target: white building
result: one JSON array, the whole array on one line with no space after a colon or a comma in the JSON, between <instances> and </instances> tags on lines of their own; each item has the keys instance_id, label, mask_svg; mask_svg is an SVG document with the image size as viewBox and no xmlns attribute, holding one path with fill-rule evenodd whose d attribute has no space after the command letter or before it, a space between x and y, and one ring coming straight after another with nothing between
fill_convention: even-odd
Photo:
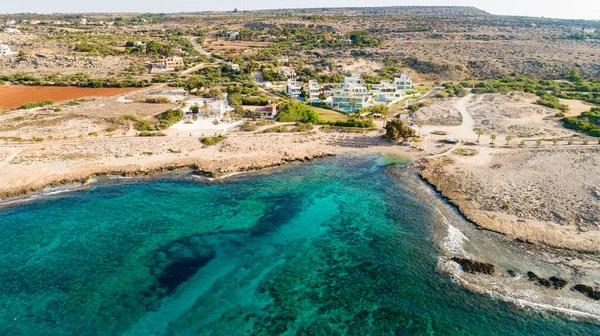
<instances>
[{"instance_id":1,"label":"white building","mask_svg":"<svg viewBox=\"0 0 600 336\"><path fill-rule=\"evenodd\" d=\"M287 81L286 90L287 95L293 98L294 99L296 99L301 95L303 87L301 83L296 80L292 79L288 79Z\"/></svg>"},{"instance_id":2,"label":"white building","mask_svg":"<svg viewBox=\"0 0 600 336\"><path fill-rule=\"evenodd\" d=\"M376 96L376 101L383 103L388 103L393 101L404 97L404 91L398 88L398 86L394 83L387 82L383 81L379 84L372 84L373 92Z\"/></svg>"},{"instance_id":3,"label":"white building","mask_svg":"<svg viewBox=\"0 0 600 336\"><path fill-rule=\"evenodd\" d=\"M232 31L227 33L228 38L234 40L238 38L239 34L239 32L236 32Z\"/></svg>"},{"instance_id":4,"label":"white building","mask_svg":"<svg viewBox=\"0 0 600 336\"><path fill-rule=\"evenodd\" d=\"M308 85L307 96L308 101L312 103L313 102L318 102L320 101L319 97L321 92L321 88L319 85L317 80L310 80Z\"/></svg>"},{"instance_id":5,"label":"white building","mask_svg":"<svg viewBox=\"0 0 600 336\"><path fill-rule=\"evenodd\" d=\"M6 25L14 25L16 24L16 20L7 20L6 23Z\"/></svg>"},{"instance_id":6,"label":"white building","mask_svg":"<svg viewBox=\"0 0 600 336\"><path fill-rule=\"evenodd\" d=\"M279 74L284 75L289 78L291 78L296 77L296 73L294 69L290 67L281 67L277 69L278 73Z\"/></svg>"},{"instance_id":7,"label":"white building","mask_svg":"<svg viewBox=\"0 0 600 336\"><path fill-rule=\"evenodd\" d=\"M86 18L82 18L79 20L79 24L82 25L87 25L87 23L88 23Z\"/></svg>"},{"instance_id":8,"label":"white building","mask_svg":"<svg viewBox=\"0 0 600 336\"><path fill-rule=\"evenodd\" d=\"M230 63L229 65L232 70L235 71L239 71L240 69L240 65L234 63Z\"/></svg>"},{"instance_id":9,"label":"white building","mask_svg":"<svg viewBox=\"0 0 600 336\"><path fill-rule=\"evenodd\" d=\"M0 44L0 56L8 56L17 54L17 52L12 52L9 46L4 44Z\"/></svg>"},{"instance_id":10,"label":"white building","mask_svg":"<svg viewBox=\"0 0 600 336\"><path fill-rule=\"evenodd\" d=\"M212 98L196 98L190 99L186 101L186 107L184 110L184 119L193 117L192 107L196 105L198 106L199 112L198 117L207 118L218 119L222 119L228 111L232 110L229 106L226 94L224 100L219 100Z\"/></svg>"},{"instance_id":11,"label":"white building","mask_svg":"<svg viewBox=\"0 0 600 336\"><path fill-rule=\"evenodd\" d=\"M413 90L413 84L412 77L408 74L402 74L400 77L394 78L394 85L399 89L397 90L408 91Z\"/></svg>"},{"instance_id":12,"label":"white building","mask_svg":"<svg viewBox=\"0 0 600 336\"><path fill-rule=\"evenodd\" d=\"M364 80L359 76L353 75L349 77L345 77L344 83L340 84L338 88L333 91L333 97L331 101L331 107L352 112L360 108L365 108L372 105L372 101L370 93L364 83Z\"/></svg>"},{"instance_id":13,"label":"white building","mask_svg":"<svg viewBox=\"0 0 600 336\"><path fill-rule=\"evenodd\" d=\"M594 34L596 31L596 29L592 28L583 28L582 31L584 34Z\"/></svg>"}]
</instances>

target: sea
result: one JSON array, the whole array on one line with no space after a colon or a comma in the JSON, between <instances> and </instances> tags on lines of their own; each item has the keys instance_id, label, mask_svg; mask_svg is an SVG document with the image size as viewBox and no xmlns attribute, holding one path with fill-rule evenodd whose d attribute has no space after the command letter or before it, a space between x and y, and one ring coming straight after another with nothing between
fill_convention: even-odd
<instances>
[{"instance_id":1,"label":"sea","mask_svg":"<svg viewBox=\"0 0 600 336\"><path fill-rule=\"evenodd\" d=\"M449 229L438 209L451 207L433 193L416 192L415 188L429 188L405 170L408 162L400 157L342 156L217 180L208 180L181 173L146 179L104 179L73 191L49 194L2 207L0 216L0 335L213 335L600 335L598 323L578 321L562 314L520 306L485 293L469 291L449 273L440 269L440 256L461 248L461 233Z\"/></svg>"}]
</instances>

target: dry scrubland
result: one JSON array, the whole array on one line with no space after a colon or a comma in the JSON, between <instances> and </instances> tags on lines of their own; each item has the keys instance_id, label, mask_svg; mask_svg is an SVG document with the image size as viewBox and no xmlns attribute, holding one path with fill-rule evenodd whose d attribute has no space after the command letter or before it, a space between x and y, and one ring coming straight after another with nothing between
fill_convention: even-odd
<instances>
[{"instance_id":1,"label":"dry scrubland","mask_svg":"<svg viewBox=\"0 0 600 336\"><path fill-rule=\"evenodd\" d=\"M481 129L486 133L507 134L522 138L531 137L542 137L565 136L572 133L562 128L556 116L559 111L535 104L538 97L532 94L516 93L503 95L495 94L476 95L468 103L467 108L476 122L476 128Z\"/></svg>"},{"instance_id":2,"label":"dry scrubland","mask_svg":"<svg viewBox=\"0 0 600 336\"><path fill-rule=\"evenodd\" d=\"M462 121L462 116L456 107L457 98L449 98L447 99L434 99L427 101L427 105L410 114L411 120L416 124L454 126L461 125Z\"/></svg>"}]
</instances>

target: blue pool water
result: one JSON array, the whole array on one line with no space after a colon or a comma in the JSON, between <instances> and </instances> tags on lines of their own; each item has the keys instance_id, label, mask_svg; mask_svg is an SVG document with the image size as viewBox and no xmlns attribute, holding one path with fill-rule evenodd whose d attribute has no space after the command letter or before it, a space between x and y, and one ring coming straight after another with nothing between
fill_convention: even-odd
<instances>
[{"instance_id":1,"label":"blue pool water","mask_svg":"<svg viewBox=\"0 0 600 336\"><path fill-rule=\"evenodd\" d=\"M517 309L501 301L465 290L435 269L439 250L431 235L436 223L431 209L394 173L393 160L335 158L222 182L206 182L182 178L103 185L0 210L0 335L600 335L598 326L565 320L555 315Z\"/></svg>"}]
</instances>

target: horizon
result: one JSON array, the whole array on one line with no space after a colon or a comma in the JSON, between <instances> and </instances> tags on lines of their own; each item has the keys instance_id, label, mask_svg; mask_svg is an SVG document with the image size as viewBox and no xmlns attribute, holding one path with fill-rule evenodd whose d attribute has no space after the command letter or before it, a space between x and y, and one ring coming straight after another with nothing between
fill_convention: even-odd
<instances>
[{"instance_id":1,"label":"horizon","mask_svg":"<svg viewBox=\"0 0 600 336\"><path fill-rule=\"evenodd\" d=\"M309 0L306 7L276 7L263 4L269 3L273 0L263 0L248 8L235 3L239 0L223 0L220 4L206 5L202 8L189 8L190 4L187 0L175 0L174 4L166 7L173 9L181 8L181 10L161 10L163 6L150 6L158 10L148 10L130 7L143 7L148 5L142 4L118 4L111 0L102 11L97 5L89 6L77 3L70 4L71 0L59 0L53 7L54 9L62 7L61 3L72 10L49 11L44 9L44 5L36 6L36 11L27 10L28 6L35 6L30 3L26 4L17 3L9 4L9 10L1 15L35 14L41 15L82 14L142 14L146 13L159 14L185 14L219 12L230 12L234 10L251 12L256 11L282 10L339 9L379 8L386 7L473 7L493 15L504 16L516 16L551 19L578 20L600 21L600 5L588 0L577 0L575 5L566 9L550 7L555 2L542 2L544 6L549 8L542 13L542 9L535 8L536 14L532 14L529 8L523 8L523 3L519 2L520 6L510 6L510 2L515 3L517 1L506 1L501 4L494 3L490 4L477 4L478 0L460 0L453 4L438 3L445 1L434 0L427 4L416 4L386 3L390 0L381 0L371 6L357 5L355 0L346 0L344 4L337 4L337 0L329 1L324 5L310 5L315 0ZM577 4L591 8L585 11L586 15L578 16L569 15L570 10L576 8L578 13L581 13ZM529 7L536 4L537 1L528 2L525 6ZM89 7L89 10L80 10L81 6ZM22 10L10 9L15 6ZM552 15L559 12L564 14L559 15ZM113 8L116 4L120 9ZM178 5L179 1L183 3Z\"/></svg>"}]
</instances>

